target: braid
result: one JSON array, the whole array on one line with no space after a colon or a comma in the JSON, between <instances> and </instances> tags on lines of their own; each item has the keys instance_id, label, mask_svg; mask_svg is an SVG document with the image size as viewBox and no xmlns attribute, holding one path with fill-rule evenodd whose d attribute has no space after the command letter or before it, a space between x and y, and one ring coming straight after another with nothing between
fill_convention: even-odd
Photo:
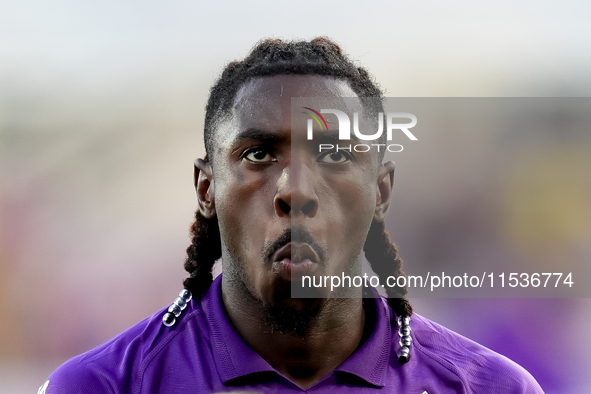
<instances>
[{"instance_id":1,"label":"braid","mask_svg":"<svg viewBox=\"0 0 591 394\"><path fill-rule=\"evenodd\" d=\"M215 261L221 257L221 240L217 217L207 219L197 210L195 216L195 220L191 226L190 232L192 239L192 243L187 249L187 256L184 265L185 270L191 274L183 283L184 287L192 293L194 297L199 298L206 293L213 281L212 270Z\"/></svg>"},{"instance_id":2,"label":"braid","mask_svg":"<svg viewBox=\"0 0 591 394\"><path fill-rule=\"evenodd\" d=\"M381 284L385 287L388 297L388 304L398 317L410 317L412 314L412 307L409 301L405 297L408 292L406 287L402 288L395 286L387 286L386 283L388 276L406 276L402 269L403 263L398 254L397 246L392 242L383 222L373 221L370 227L367 238L364 245L364 251L367 259L375 273L378 275Z\"/></svg>"}]
</instances>

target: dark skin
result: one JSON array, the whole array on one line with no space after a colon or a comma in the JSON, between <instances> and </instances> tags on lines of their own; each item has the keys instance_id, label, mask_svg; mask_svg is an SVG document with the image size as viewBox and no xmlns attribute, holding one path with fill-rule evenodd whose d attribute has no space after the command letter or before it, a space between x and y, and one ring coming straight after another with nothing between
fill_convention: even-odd
<instances>
[{"instance_id":1,"label":"dark skin","mask_svg":"<svg viewBox=\"0 0 591 394\"><path fill-rule=\"evenodd\" d=\"M195 180L199 209L203 216L211 218L217 215L222 241L223 276L222 283L222 297L229 319L246 342L273 367L303 389L309 388L331 372L352 354L362 341L365 317L361 298L334 298L296 299L281 291L287 280L264 260L262 251L291 226L303 226L326 252L325 259L315 266L315 274L337 275L352 263L360 265L363 245L372 220L383 220L388 212L393 183L394 163L378 164L377 154L368 153L355 155L321 154L305 140L306 115L301 115L302 130L291 130L291 97L357 97L346 81L320 76L280 75L254 79L244 85L237 94L231 116L217 124L212 162L198 159L195 164L200 171ZM274 330L263 317L266 306L299 313L314 310L317 316L304 335Z\"/></svg>"}]
</instances>

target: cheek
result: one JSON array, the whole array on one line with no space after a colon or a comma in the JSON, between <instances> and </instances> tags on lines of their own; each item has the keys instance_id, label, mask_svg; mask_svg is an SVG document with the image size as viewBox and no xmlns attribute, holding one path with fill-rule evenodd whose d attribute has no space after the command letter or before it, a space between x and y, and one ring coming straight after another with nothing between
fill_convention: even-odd
<instances>
[{"instance_id":1,"label":"cheek","mask_svg":"<svg viewBox=\"0 0 591 394\"><path fill-rule=\"evenodd\" d=\"M247 256L260 255L264 236L264 223L269 220L269 214L272 214L272 198L269 194L271 190L262 177L237 173L235 174L225 174L228 181L216 185L216 209L222 238L228 250L232 255L243 258Z\"/></svg>"},{"instance_id":2,"label":"cheek","mask_svg":"<svg viewBox=\"0 0 591 394\"><path fill-rule=\"evenodd\" d=\"M355 178L338 177L330 182L327 193L331 196L327 198L328 204L326 216L327 226L327 232L330 236L330 240L336 253L344 255L358 253L364 245L367 232L371 223L375 209L375 186L367 182L356 182L350 180Z\"/></svg>"},{"instance_id":3,"label":"cheek","mask_svg":"<svg viewBox=\"0 0 591 394\"><path fill-rule=\"evenodd\" d=\"M344 221L353 220L371 221L375 207L376 200L375 189L375 185L369 182L360 181L361 176L337 176L326 180L326 194L331 195L328 199L329 210L333 211L332 214L342 217Z\"/></svg>"},{"instance_id":4,"label":"cheek","mask_svg":"<svg viewBox=\"0 0 591 394\"><path fill-rule=\"evenodd\" d=\"M366 187L358 190L358 193L349 195L349 199L345 203L345 220L347 224L347 240L358 240L358 242L351 242L351 247L358 249L363 247L368 230L372 220L375 209L375 193L370 192L371 188L368 184Z\"/></svg>"}]
</instances>

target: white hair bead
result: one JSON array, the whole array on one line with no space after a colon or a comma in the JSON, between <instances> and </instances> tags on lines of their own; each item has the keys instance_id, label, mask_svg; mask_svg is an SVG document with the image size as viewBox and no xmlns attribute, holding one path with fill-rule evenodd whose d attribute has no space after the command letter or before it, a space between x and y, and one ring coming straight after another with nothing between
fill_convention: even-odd
<instances>
[{"instance_id":1,"label":"white hair bead","mask_svg":"<svg viewBox=\"0 0 591 394\"><path fill-rule=\"evenodd\" d=\"M168 307L167 311L164 315L162 320L164 326L169 327L173 326L176 322L176 318L178 318L191 300L192 299L192 295L190 291L186 289L184 289L179 293L179 297L176 298L172 304Z\"/></svg>"}]
</instances>

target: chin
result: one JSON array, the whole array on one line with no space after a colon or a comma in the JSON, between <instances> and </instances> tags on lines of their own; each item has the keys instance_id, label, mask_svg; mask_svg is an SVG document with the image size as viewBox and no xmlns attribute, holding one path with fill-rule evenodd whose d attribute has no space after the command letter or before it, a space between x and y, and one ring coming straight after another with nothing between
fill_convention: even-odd
<instances>
[{"instance_id":1,"label":"chin","mask_svg":"<svg viewBox=\"0 0 591 394\"><path fill-rule=\"evenodd\" d=\"M291 282L286 282L276 287L270 300L258 300L262 303L264 319L273 331L288 335L294 335L300 337L305 337L313 324L326 306L328 299L319 297L313 298L308 297L304 298L293 298L291 292Z\"/></svg>"},{"instance_id":2,"label":"chin","mask_svg":"<svg viewBox=\"0 0 591 394\"><path fill-rule=\"evenodd\" d=\"M289 299L277 304L263 306L263 312L264 319L272 331L276 331L288 335L294 335L300 337L305 337L319 316L326 305L326 299L311 299Z\"/></svg>"},{"instance_id":3,"label":"chin","mask_svg":"<svg viewBox=\"0 0 591 394\"><path fill-rule=\"evenodd\" d=\"M301 286L301 282L281 281L273 289L267 303L273 307L286 307L295 311L299 310L303 311L316 308L327 300L328 294L318 290L323 290L325 289L309 288L304 288Z\"/></svg>"}]
</instances>

